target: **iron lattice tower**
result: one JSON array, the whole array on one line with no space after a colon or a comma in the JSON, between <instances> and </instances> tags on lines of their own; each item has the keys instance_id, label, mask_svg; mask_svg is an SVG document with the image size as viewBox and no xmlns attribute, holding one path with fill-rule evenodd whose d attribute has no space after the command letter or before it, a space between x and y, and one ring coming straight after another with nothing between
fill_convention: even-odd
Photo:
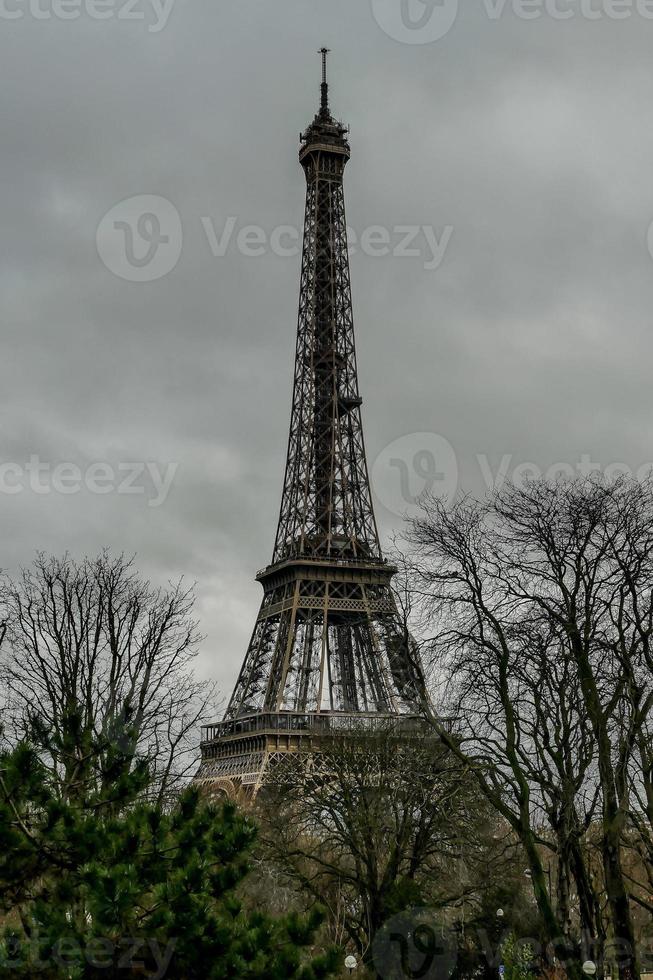
<instances>
[{"instance_id":1,"label":"iron lattice tower","mask_svg":"<svg viewBox=\"0 0 653 980\"><path fill-rule=\"evenodd\" d=\"M306 199L291 423L281 507L272 563L257 575L265 592L250 644L223 722L205 729L198 780L258 784L267 765L283 751L297 749L298 733L313 733L346 726L347 719L370 722L415 713L425 688L413 643L399 617L390 586L395 569L383 559L373 507L364 445L356 360L343 185L344 170L351 153L346 128L332 117L328 102L326 49L322 49L321 103L316 117L301 137L299 159L306 177Z\"/></svg>"}]
</instances>

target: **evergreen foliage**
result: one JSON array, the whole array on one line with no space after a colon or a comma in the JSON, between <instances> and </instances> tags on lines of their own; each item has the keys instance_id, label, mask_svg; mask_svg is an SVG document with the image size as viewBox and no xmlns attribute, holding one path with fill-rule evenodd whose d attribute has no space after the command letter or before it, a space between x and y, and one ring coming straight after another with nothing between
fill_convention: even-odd
<instances>
[{"instance_id":1,"label":"evergreen foliage","mask_svg":"<svg viewBox=\"0 0 653 980\"><path fill-rule=\"evenodd\" d=\"M101 758L108 771L101 783L82 780L74 796L58 796L56 778L42 761L35 746L26 742L0 755L0 909L6 915L0 950L0 976L49 980L109 977L242 978L317 980L330 975L334 967L334 952L311 957L309 950L322 917L320 911L274 919L261 912L243 909L237 890L248 872L248 854L256 835L256 827L230 804L208 805L193 787L182 793L174 807L166 810L147 801L145 794L150 776L145 763L125 760L119 747L109 752L89 739L88 755ZM87 760L80 760L80 771L88 770Z\"/></svg>"}]
</instances>

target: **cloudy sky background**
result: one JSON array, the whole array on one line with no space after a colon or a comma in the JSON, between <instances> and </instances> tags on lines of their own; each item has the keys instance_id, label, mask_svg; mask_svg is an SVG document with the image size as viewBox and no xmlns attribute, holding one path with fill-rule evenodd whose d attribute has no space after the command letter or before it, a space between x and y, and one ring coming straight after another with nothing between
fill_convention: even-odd
<instances>
[{"instance_id":1,"label":"cloudy sky background","mask_svg":"<svg viewBox=\"0 0 653 980\"><path fill-rule=\"evenodd\" d=\"M370 465L395 440L402 439L374 468L378 515L384 536L397 529L400 468L389 459L404 459L415 491L421 486L411 467L421 446L446 446L439 467L447 493L454 484L482 494L488 471L528 463L625 462L636 468L652 459L653 262L646 239L653 216L653 23L637 13L618 21L596 0L601 16L590 22L573 0L558 0L576 14L564 22L548 14L526 22L508 4L499 20L490 18L483 3L465 0L449 33L433 43L405 43L381 29L393 23L401 0L301 0L177 0L163 29L146 0L134 7L145 19L117 18L121 0L106 20L37 18L21 0L6 0L4 11L22 10L22 17L0 17L3 254L0 272L3 340L0 367L2 461L23 466L33 454L48 465L139 462L179 465L165 503L151 508L147 495L49 492L0 493L4 568L13 573L38 550L92 555L104 546L136 554L139 568L160 583L180 575L197 581L204 642L199 669L230 693L261 599L253 574L270 559L279 504L290 403L300 257L244 255L233 239L224 257L212 255L202 218L220 234L229 215L241 226L301 226L305 188L296 155L298 132L312 119L318 99L318 46L331 47L331 107L351 128L352 158L346 174L348 221L356 232L380 224L395 242L397 225L454 229L439 269L424 269L431 255L351 257L360 378ZM143 194L164 197L181 215L183 244L175 269L154 281L130 282L113 273L98 255L95 236L105 214L124 200ZM410 0L415 17L426 12L421 0Z\"/></svg>"}]
</instances>

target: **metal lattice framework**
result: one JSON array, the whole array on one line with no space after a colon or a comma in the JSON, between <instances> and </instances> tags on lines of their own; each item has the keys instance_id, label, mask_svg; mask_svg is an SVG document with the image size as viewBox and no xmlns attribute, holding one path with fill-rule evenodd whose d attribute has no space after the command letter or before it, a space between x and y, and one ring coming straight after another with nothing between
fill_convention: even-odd
<instances>
[{"instance_id":1,"label":"metal lattice framework","mask_svg":"<svg viewBox=\"0 0 653 980\"><path fill-rule=\"evenodd\" d=\"M294 557L381 559L381 551L372 506L364 448L355 349L342 172L350 153L341 128L328 117L313 125L303 137L305 143L300 156L306 175L307 189L293 401L288 454L280 518L273 558L275 562Z\"/></svg>"},{"instance_id":2,"label":"metal lattice framework","mask_svg":"<svg viewBox=\"0 0 653 980\"><path fill-rule=\"evenodd\" d=\"M345 127L334 119L328 107L326 52L322 50L321 106L313 122L302 136L299 156L307 186L292 411L282 500L272 564L257 575L265 593L250 644L223 722L228 725L260 713L408 714L414 711L423 696L424 684L414 647L398 615L389 583L395 570L383 560L372 503L363 436L356 361L343 184L344 169L351 153ZM203 777L220 772L222 734L203 743ZM238 768L232 751L229 764L224 757L225 776ZM250 749L242 747L243 759Z\"/></svg>"}]
</instances>

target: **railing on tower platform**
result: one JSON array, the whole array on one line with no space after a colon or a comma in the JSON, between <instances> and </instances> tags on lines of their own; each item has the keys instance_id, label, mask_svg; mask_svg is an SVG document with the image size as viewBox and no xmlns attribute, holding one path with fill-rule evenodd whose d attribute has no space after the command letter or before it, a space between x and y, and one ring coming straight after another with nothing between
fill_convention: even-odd
<instances>
[{"instance_id":1,"label":"railing on tower platform","mask_svg":"<svg viewBox=\"0 0 653 980\"><path fill-rule=\"evenodd\" d=\"M307 713L283 712L261 712L202 726L202 744L207 744L221 738L259 733L305 733L310 735L331 734L350 734L389 731L396 731L402 735L423 735L434 731L427 721L419 715L402 715L396 714L323 712Z\"/></svg>"}]
</instances>

